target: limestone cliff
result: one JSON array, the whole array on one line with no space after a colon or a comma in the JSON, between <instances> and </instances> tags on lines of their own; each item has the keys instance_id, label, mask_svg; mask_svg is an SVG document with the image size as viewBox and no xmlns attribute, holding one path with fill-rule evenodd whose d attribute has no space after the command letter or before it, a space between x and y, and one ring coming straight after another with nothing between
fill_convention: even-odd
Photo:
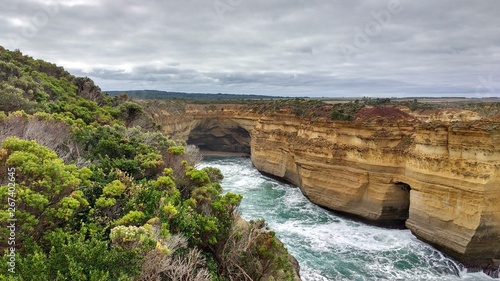
<instances>
[{"instance_id":1,"label":"limestone cliff","mask_svg":"<svg viewBox=\"0 0 500 281\"><path fill-rule=\"evenodd\" d=\"M495 263L493 258L500 259L500 172L500 123L474 122L421 124L402 120L356 123L337 123L321 121L311 122L290 119L260 118L252 135L252 160L257 169L286 179L299 186L307 197L313 202L331 209L357 215L375 221L406 220L406 226L418 237L444 250L453 256L472 266L482 266Z\"/></svg>"},{"instance_id":2,"label":"limestone cliff","mask_svg":"<svg viewBox=\"0 0 500 281\"><path fill-rule=\"evenodd\" d=\"M245 142L250 141L251 157L254 165L259 170L285 179L300 187L303 193L313 202L333 210L344 212L377 222L406 221L406 225L417 237L434 245L470 266L491 267L500 265L500 173L500 121L492 119L480 119L475 114L444 113L433 116L414 115L410 117L388 118L372 118L350 122L300 118L286 111L262 114L236 107L207 109L200 106L190 106L184 114L172 114L168 112L156 112L154 119L162 125L167 135L186 140L203 134L205 143L213 136L215 140L230 139L225 147L245 147ZM243 131L248 132L249 139L236 136Z\"/></svg>"}]
</instances>

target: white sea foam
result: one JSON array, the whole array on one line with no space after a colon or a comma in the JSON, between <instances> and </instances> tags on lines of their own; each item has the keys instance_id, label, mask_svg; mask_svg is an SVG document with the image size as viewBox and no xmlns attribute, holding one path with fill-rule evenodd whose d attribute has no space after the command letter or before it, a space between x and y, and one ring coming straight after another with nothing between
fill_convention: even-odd
<instances>
[{"instance_id":1,"label":"white sea foam","mask_svg":"<svg viewBox=\"0 0 500 281\"><path fill-rule=\"evenodd\" d=\"M309 202L301 193L299 189L263 176L252 166L249 159L239 158L215 158L203 164L220 168L225 176L223 183L224 190L244 195L240 210L246 220L261 218L265 218L269 225L301 264L301 278L306 281L355 280L434 280L444 281L453 280L496 280L483 273L469 273L458 263L450 259L430 246L418 240L407 230L387 229L368 225L338 216Z\"/></svg>"}]
</instances>

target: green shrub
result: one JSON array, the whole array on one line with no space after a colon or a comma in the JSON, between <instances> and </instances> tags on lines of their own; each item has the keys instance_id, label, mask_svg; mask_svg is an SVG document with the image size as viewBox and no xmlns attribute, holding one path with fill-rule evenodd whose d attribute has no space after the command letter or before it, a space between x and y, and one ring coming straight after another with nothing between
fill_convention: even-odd
<instances>
[{"instance_id":1,"label":"green shrub","mask_svg":"<svg viewBox=\"0 0 500 281\"><path fill-rule=\"evenodd\" d=\"M173 155L180 155L185 154L185 150L183 146L173 146L168 148L168 152Z\"/></svg>"},{"instance_id":2,"label":"green shrub","mask_svg":"<svg viewBox=\"0 0 500 281\"><path fill-rule=\"evenodd\" d=\"M168 176L160 176L157 180L151 181L151 184L154 189L161 191L166 191L170 193L171 192L175 189L175 182Z\"/></svg>"},{"instance_id":3,"label":"green shrub","mask_svg":"<svg viewBox=\"0 0 500 281\"><path fill-rule=\"evenodd\" d=\"M109 242L104 239L99 235L89 235L89 230L83 229L76 233L70 233L59 229L46 234L45 242L47 245L47 251L41 247L31 239L27 240L25 244L26 251L19 253L16 257L16 271L14 280L100 280L104 281L109 280L130 280L140 272L140 266L141 258L139 252L115 246L110 247ZM2 272L6 264L6 257L5 255L0 259Z\"/></svg>"},{"instance_id":4,"label":"green shrub","mask_svg":"<svg viewBox=\"0 0 500 281\"><path fill-rule=\"evenodd\" d=\"M118 106L118 108L117 108L120 113L117 117L123 120L125 120L133 118L143 111L142 107L138 104L134 102L126 101Z\"/></svg>"},{"instance_id":5,"label":"green shrub","mask_svg":"<svg viewBox=\"0 0 500 281\"><path fill-rule=\"evenodd\" d=\"M206 172L211 182L215 182L220 183L224 178L224 177L220 169L213 167L206 167L202 169L202 170Z\"/></svg>"},{"instance_id":6,"label":"green shrub","mask_svg":"<svg viewBox=\"0 0 500 281\"><path fill-rule=\"evenodd\" d=\"M197 186L202 186L206 184L210 183L210 179L206 171L202 170L198 170L193 168L187 170L186 175L193 184Z\"/></svg>"},{"instance_id":7,"label":"green shrub","mask_svg":"<svg viewBox=\"0 0 500 281\"><path fill-rule=\"evenodd\" d=\"M120 196L126 188L125 185L118 180L115 180L113 181L104 187L103 191L103 195L111 196L116 197Z\"/></svg>"},{"instance_id":8,"label":"green shrub","mask_svg":"<svg viewBox=\"0 0 500 281\"><path fill-rule=\"evenodd\" d=\"M151 244L153 239L153 235L152 230L147 228L143 226L139 227L135 226L124 226L120 225L115 227L111 229L110 234L110 239L114 245L118 245L122 247L132 249L136 248L142 244Z\"/></svg>"},{"instance_id":9,"label":"green shrub","mask_svg":"<svg viewBox=\"0 0 500 281\"><path fill-rule=\"evenodd\" d=\"M146 220L146 216L143 212L139 211L130 211L130 212L115 222L116 225L139 225L144 224Z\"/></svg>"},{"instance_id":10,"label":"green shrub","mask_svg":"<svg viewBox=\"0 0 500 281\"><path fill-rule=\"evenodd\" d=\"M27 112L31 112L34 108L36 104L27 98L22 90L17 88L10 85L6 82L0 82L0 111L4 111L9 112L19 110L23 110Z\"/></svg>"},{"instance_id":11,"label":"green shrub","mask_svg":"<svg viewBox=\"0 0 500 281\"><path fill-rule=\"evenodd\" d=\"M116 246L109 248L109 242L99 237L92 237L86 238L86 231L84 230L77 234L64 232L59 230L49 234L47 238L50 241L51 249L47 257L48 276L55 277L60 280L129 280L140 272L140 262L141 258L136 252Z\"/></svg>"},{"instance_id":12,"label":"green shrub","mask_svg":"<svg viewBox=\"0 0 500 281\"><path fill-rule=\"evenodd\" d=\"M106 208L111 207L116 205L116 199L114 198L99 197L96 201L95 204L96 207L101 208Z\"/></svg>"},{"instance_id":13,"label":"green shrub","mask_svg":"<svg viewBox=\"0 0 500 281\"><path fill-rule=\"evenodd\" d=\"M83 193L76 189L81 185L89 185L90 170L86 168L78 169L73 165L65 165L54 152L45 147L39 145L34 141L20 140L14 137L10 137L4 140L2 147L2 154L0 158L0 166L4 167L1 171L7 171L7 167L15 169L16 189L16 205L26 207L17 209L15 215L19 222L19 242L22 246L23 240L29 237L39 239L42 234L48 230L56 227L61 223L66 222L78 212L88 206L87 200L83 197ZM3 202L7 202L7 198L9 194L8 186L1 186L0 191L0 197ZM3 216L8 215L7 210L1 210L0 214ZM6 228L2 227L1 231L5 234Z\"/></svg>"}]
</instances>

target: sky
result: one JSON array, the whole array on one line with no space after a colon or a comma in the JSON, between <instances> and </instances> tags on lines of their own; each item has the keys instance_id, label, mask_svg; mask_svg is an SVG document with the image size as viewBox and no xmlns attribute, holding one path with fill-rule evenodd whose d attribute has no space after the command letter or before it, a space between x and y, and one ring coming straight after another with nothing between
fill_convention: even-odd
<instances>
[{"instance_id":1,"label":"sky","mask_svg":"<svg viewBox=\"0 0 500 281\"><path fill-rule=\"evenodd\" d=\"M0 0L0 45L12 50L17 49L30 56L52 62L63 67L74 75L91 77L104 91L152 89L156 90L203 93L257 94L288 96L341 97L399 97L420 96L439 97L443 96L500 97L500 0L490 0L234 0Z\"/></svg>"}]
</instances>

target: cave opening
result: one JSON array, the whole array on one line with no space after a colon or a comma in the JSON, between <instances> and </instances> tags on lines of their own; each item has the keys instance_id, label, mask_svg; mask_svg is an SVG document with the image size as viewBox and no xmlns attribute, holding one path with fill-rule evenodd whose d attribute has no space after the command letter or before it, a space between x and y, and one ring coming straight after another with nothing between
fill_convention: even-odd
<instances>
[{"instance_id":1,"label":"cave opening","mask_svg":"<svg viewBox=\"0 0 500 281\"><path fill-rule=\"evenodd\" d=\"M394 184L396 188L393 199L394 201L394 205L396 213L396 217L404 223L409 217L410 197L411 187L409 184L402 182L395 182Z\"/></svg>"},{"instance_id":2,"label":"cave opening","mask_svg":"<svg viewBox=\"0 0 500 281\"><path fill-rule=\"evenodd\" d=\"M249 155L251 151L250 148L251 137L249 132L244 128L240 126L237 122L230 120L208 119L202 121L192 129L188 137L187 144L196 145L201 151L222 152L241 153Z\"/></svg>"}]
</instances>

